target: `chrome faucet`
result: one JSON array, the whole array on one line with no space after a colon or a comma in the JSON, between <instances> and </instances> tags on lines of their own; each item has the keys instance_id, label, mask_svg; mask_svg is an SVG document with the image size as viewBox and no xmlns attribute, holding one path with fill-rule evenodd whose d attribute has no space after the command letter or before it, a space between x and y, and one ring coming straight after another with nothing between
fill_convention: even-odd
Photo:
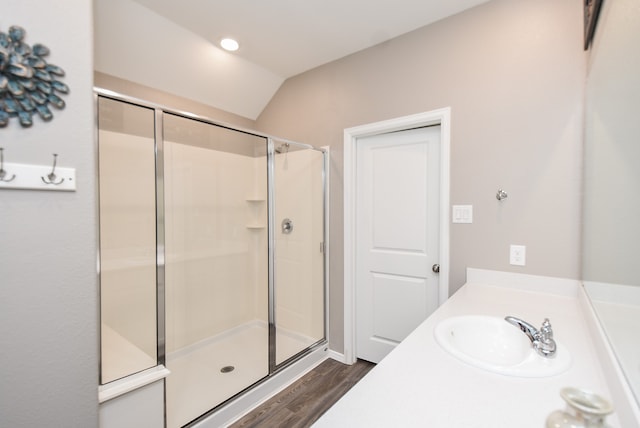
<instances>
[{"instance_id":1,"label":"chrome faucet","mask_svg":"<svg viewBox=\"0 0 640 428\"><path fill-rule=\"evenodd\" d=\"M506 316L505 320L518 328L527 335L531 342L534 350L540 355L546 358L550 358L554 356L556 352L556 344L553 338L553 333L551 325L548 318L545 318L539 331L532 325L521 319L511 316Z\"/></svg>"}]
</instances>

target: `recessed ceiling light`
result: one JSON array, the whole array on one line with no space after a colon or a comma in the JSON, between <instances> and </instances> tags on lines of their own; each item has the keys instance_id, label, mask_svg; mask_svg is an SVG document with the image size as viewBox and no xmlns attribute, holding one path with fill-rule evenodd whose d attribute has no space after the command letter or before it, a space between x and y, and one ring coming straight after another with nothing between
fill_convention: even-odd
<instances>
[{"instance_id":1,"label":"recessed ceiling light","mask_svg":"<svg viewBox=\"0 0 640 428\"><path fill-rule=\"evenodd\" d=\"M225 38L221 40L220 44L222 48L228 51L237 51L239 48L239 44L236 40L229 38Z\"/></svg>"}]
</instances>

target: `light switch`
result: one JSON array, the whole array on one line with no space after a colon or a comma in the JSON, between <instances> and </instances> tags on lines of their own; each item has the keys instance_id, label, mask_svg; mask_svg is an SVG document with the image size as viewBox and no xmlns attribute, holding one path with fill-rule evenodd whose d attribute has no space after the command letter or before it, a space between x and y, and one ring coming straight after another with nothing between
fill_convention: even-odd
<instances>
[{"instance_id":1,"label":"light switch","mask_svg":"<svg viewBox=\"0 0 640 428\"><path fill-rule=\"evenodd\" d=\"M452 223L473 223L473 205L453 205L452 210Z\"/></svg>"},{"instance_id":2,"label":"light switch","mask_svg":"<svg viewBox=\"0 0 640 428\"><path fill-rule=\"evenodd\" d=\"M522 245L510 245L510 264L512 265L525 266L526 262L526 246Z\"/></svg>"}]
</instances>

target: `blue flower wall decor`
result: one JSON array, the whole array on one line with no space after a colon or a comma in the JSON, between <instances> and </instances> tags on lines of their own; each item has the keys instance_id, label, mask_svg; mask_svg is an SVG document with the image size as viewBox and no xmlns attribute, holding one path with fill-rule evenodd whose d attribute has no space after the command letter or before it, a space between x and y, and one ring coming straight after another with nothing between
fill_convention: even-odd
<instances>
[{"instance_id":1,"label":"blue flower wall decor","mask_svg":"<svg viewBox=\"0 0 640 428\"><path fill-rule=\"evenodd\" d=\"M65 107L65 103L59 95L69 93L69 87L58 79L65 74L63 69L55 65L49 64L43 59L50 53L48 48L41 44L36 44L31 47L23 41L25 36L25 30L18 26L11 26L6 34L0 30L0 127L6 127L12 117L17 117L22 127L30 127L33 123L33 115L37 114L45 121L50 121L53 117L49 105L61 110Z\"/></svg>"}]
</instances>

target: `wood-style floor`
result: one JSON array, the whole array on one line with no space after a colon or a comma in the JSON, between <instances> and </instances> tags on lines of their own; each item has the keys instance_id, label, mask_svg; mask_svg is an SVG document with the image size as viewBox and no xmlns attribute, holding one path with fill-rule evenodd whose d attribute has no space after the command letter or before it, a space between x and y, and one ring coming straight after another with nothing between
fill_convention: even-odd
<instances>
[{"instance_id":1,"label":"wood-style floor","mask_svg":"<svg viewBox=\"0 0 640 428\"><path fill-rule=\"evenodd\" d=\"M273 427L284 428L298 428L309 427L340 398L367 373L376 365L359 359L353 366L343 364L332 359L328 359L290 386L272 398L232 425L231 428L241 428L252 427L269 428Z\"/></svg>"}]
</instances>

